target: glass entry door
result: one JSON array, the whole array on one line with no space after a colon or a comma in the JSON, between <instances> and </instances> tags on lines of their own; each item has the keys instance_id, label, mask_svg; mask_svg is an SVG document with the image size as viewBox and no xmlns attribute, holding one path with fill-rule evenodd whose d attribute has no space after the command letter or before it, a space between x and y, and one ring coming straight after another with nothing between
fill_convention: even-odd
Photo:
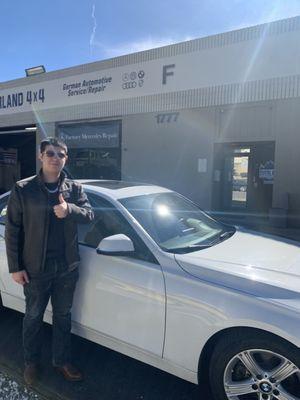
<instances>
[{"instance_id":1,"label":"glass entry door","mask_svg":"<svg viewBox=\"0 0 300 400\"><path fill-rule=\"evenodd\" d=\"M223 182L223 204L225 209L243 209L247 207L248 189L249 161L250 151L249 146L244 148L237 148L230 152L232 154L227 154L224 161Z\"/></svg>"},{"instance_id":2,"label":"glass entry door","mask_svg":"<svg viewBox=\"0 0 300 400\"><path fill-rule=\"evenodd\" d=\"M232 184L231 188L232 190L231 199L232 203L232 207L245 208L247 205L248 180L249 164L249 160L250 148L245 148L243 149L237 149L240 150L240 154L235 154L232 158L232 166L231 170L232 180Z\"/></svg>"},{"instance_id":3,"label":"glass entry door","mask_svg":"<svg viewBox=\"0 0 300 400\"><path fill-rule=\"evenodd\" d=\"M261 143L252 143L248 145L224 145L223 150L223 166L221 183L222 209L224 210L242 212L246 209L252 212L267 212L272 206L273 180L274 176L274 142L263 142Z\"/></svg>"}]
</instances>

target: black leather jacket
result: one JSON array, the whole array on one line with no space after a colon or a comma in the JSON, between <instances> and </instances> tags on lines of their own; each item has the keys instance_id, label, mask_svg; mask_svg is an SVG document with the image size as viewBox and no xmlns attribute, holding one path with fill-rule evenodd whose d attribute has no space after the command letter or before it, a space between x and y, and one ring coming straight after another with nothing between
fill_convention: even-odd
<instances>
[{"instance_id":1,"label":"black leather jacket","mask_svg":"<svg viewBox=\"0 0 300 400\"><path fill-rule=\"evenodd\" d=\"M9 272L11 273L23 270L35 275L43 272L47 247L48 234L49 228L49 216L48 193L44 184L41 171L36 176L17 182L11 192L8 203L5 230L5 238ZM77 269L80 259L78 246L77 223L87 223L93 219L94 215L88 199L81 186L78 182L66 178L65 174L61 172L59 184L59 191L63 196L68 205L68 214L64 221L65 251L65 258L69 270Z\"/></svg>"}]
</instances>

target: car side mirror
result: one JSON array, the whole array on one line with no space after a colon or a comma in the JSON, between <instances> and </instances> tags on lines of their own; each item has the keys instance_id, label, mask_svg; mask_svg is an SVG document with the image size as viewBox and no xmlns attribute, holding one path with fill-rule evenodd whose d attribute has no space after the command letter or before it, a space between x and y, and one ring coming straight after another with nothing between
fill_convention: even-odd
<instances>
[{"instance_id":1,"label":"car side mirror","mask_svg":"<svg viewBox=\"0 0 300 400\"><path fill-rule=\"evenodd\" d=\"M124 234L117 234L105 238L101 240L96 250L98 254L116 256L124 256L133 254L135 249L132 240Z\"/></svg>"}]
</instances>

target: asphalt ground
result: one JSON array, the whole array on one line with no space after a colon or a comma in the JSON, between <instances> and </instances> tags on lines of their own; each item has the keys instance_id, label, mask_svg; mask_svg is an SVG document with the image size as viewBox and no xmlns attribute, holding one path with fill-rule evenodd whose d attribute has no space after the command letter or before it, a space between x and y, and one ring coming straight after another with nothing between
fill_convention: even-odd
<instances>
[{"instance_id":1,"label":"asphalt ground","mask_svg":"<svg viewBox=\"0 0 300 400\"><path fill-rule=\"evenodd\" d=\"M61 400L187 400L212 400L206 385L199 386L192 384L174 376L96 344L73 335L72 340L73 351L75 364L83 371L85 378L83 382L66 382L61 375L56 372L51 365L51 327L45 323L43 328L44 342L39 383L33 389L42 399ZM20 384L24 386L23 375L23 360L21 330L22 326L22 314L8 309L1 309L0 314L0 370Z\"/></svg>"},{"instance_id":2,"label":"asphalt ground","mask_svg":"<svg viewBox=\"0 0 300 400\"><path fill-rule=\"evenodd\" d=\"M8 375L0 371L0 399L11 400L44 400L41 396L35 393L20 383L17 382Z\"/></svg>"}]
</instances>

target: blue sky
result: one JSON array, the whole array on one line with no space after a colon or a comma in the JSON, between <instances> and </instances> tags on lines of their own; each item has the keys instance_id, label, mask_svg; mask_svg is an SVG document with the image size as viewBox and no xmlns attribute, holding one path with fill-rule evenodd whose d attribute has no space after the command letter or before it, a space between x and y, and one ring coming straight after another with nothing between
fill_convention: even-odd
<instances>
[{"instance_id":1,"label":"blue sky","mask_svg":"<svg viewBox=\"0 0 300 400\"><path fill-rule=\"evenodd\" d=\"M113 0L38 0L2 0L0 7L0 49L1 55L0 82L25 77L25 68L43 64L49 71L100 60L164 45L280 19L300 15L300 0L165 0L141 0L137 1Z\"/></svg>"}]
</instances>

